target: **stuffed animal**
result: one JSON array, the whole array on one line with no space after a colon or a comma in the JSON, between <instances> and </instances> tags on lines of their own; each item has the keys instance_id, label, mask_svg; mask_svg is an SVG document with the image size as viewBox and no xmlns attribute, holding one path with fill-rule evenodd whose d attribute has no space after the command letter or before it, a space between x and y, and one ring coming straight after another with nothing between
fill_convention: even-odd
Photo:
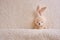
<instances>
[{"instance_id":1,"label":"stuffed animal","mask_svg":"<svg viewBox=\"0 0 60 40\"><path fill-rule=\"evenodd\" d=\"M43 15L43 13L47 7L42 7L41 9L38 5L37 8L34 14L35 14L34 21L33 20L34 27L32 28L37 29L43 29L48 28L44 25L46 24L46 19Z\"/></svg>"}]
</instances>

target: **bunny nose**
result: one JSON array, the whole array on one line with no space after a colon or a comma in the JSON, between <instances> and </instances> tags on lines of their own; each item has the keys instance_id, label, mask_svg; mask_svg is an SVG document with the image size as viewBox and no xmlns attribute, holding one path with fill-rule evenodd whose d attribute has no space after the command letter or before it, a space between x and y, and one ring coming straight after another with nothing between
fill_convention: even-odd
<instances>
[{"instance_id":1,"label":"bunny nose","mask_svg":"<svg viewBox=\"0 0 60 40\"><path fill-rule=\"evenodd\" d=\"M39 24L40 26L40 23Z\"/></svg>"}]
</instances>

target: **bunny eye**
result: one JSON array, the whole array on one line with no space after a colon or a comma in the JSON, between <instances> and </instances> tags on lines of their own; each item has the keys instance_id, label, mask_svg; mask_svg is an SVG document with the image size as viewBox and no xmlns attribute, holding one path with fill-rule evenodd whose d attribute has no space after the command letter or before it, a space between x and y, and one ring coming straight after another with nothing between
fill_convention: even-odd
<instances>
[{"instance_id":1,"label":"bunny eye","mask_svg":"<svg viewBox=\"0 0 60 40\"><path fill-rule=\"evenodd\" d=\"M40 26L40 23L39 24Z\"/></svg>"},{"instance_id":2,"label":"bunny eye","mask_svg":"<svg viewBox=\"0 0 60 40\"><path fill-rule=\"evenodd\" d=\"M43 21L40 22L43 23Z\"/></svg>"},{"instance_id":3,"label":"bunny eye","mask_svg":"<svg viewBox=\"0 0 60 40\"><path fill-rule=\"evenodd\" d=\"M40 23L38 21L37 23L40 25Z\"/></svg>"}]
</instances>

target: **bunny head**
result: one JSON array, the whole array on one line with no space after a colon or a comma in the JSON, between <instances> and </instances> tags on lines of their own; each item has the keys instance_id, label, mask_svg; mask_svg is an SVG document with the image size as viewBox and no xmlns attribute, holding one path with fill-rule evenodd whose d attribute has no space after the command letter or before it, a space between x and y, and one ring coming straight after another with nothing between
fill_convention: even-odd
<instances>
[{"instance_id":1,"label":"bunny head","mask_svg":"<svg viewBox=\"0 0 60 40\"><path fill-rule=\"evenodd\" d=\"M37 29L44 29L45 28L44 24L45 26L46 20L45 18L42 14L42 13L46 8L47 7L42 7L41 10L39 6L37 6L36 12L34 13L36 13L34 21L34 26L35 24L34 28Z\"/></svg>"}]
</instances>

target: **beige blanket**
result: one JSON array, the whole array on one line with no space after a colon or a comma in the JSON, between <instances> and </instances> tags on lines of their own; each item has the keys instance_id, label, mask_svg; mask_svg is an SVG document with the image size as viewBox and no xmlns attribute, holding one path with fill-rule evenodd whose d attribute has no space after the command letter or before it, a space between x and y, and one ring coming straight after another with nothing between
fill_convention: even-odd
<instances>
[{"instance_id":1,"label":"beige blanket","mask_svg":"<svg viewBox=\"0 0 60 40\"><path fill-rule=\"evenodd\" d=\"M32 29L0 29L0 40L60 40L60 30L58 29L46 29L42 30Z\"/></svg>"}]
</instances>

